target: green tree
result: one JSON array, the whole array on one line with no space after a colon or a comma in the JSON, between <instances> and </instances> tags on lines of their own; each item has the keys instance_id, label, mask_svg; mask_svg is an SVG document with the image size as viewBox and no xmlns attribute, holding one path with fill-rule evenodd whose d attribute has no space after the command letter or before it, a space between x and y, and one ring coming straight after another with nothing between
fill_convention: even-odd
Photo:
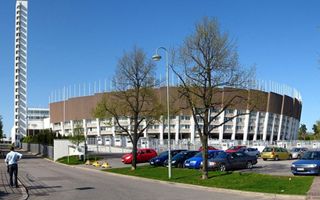
<instances>
[{"instance_id":1,"label":"green tree","mask_svg":"<svg viewBox=\"0 0 320 200\"><path fill-rule=\"evenodd\" d=\"M133 157L131 170L135 170L137 166L137 144L140 137L143 136L143 132L152 124L160 118L162 107L155 93L154 88L156 82L155 75L155 65L146 55L142 49L134 47L132 51L128 53L126 51L124 54L118 61L116 72L113 78L114 92L106 94L104 96L94 111L94 115L99 118L108 119L110 124L117 127L116 132L126 134L130 139L133 146L132 151ZM121 123L121 119L129 119L129 124L124 125Z\"/></svg>"},{"instance_id":2,"label":"green tree","mask_svg":"<svg viewBox=\"0 0 320 200\"><path fill-rule=\"evenodd\" d=\"M320 139L320 120L317 120L315 124L314 124L312 128L313 132L313 136L315 140L316 140Z\"/></svg>"},{"instance_id":3,"label":"green tree","mask_svg":"<svg viewBox=\"0 0 320 200\"><path fill-rule=\"evenodd\" d=\"M172 68L175 74L179 77L181 84L179 90L181 97L185 99L188 108L191 112L195 121L195 126L200 138L203 148L202 152L203 158L202 179L208 179L208 139L213 130L240 115L249 114L244 112L235 114L232 117L224 118L223 122L218 120L223 112L234 104L238 104L244 101L248 101L245 89L243 95L236 95L226 99L217 101L223 87L242 88L248 84L249 80L253 80L254 70L248 70L241 67L238 61L238 56L235 45L229 38L227 34L221 32L218 22L214 19L205 18L196 24L194 32L186 38L179 50L176 59L181 68ZM229 89L231 95L237 90ZM211 113L216 113L213 117ZM214 123L214 121L219 123Z\"/></svg>"},{"instance_id":4,"label":"green tree","mask_svg":"<svg viewBox=\"0 0 320 200\"><path fill-rule=\"evenodd\" d=\"M81 143L85 141L84 131L83 127L79 124L77 124L75 128L73 130L73 135L69 137L69 140L70 142L78 147L80 144Z\"/></svg>"},{"instance_id":5,"label":"green tree","mask_svg":"<svg viewBox=\"0 0 320 200\"><path fill-rule=\"evenodd\" d=\"M301 140L306 140L307 134L307 128L305 124L301 124L301 125L298 132L298 139Z\"/></svg>"}]
</instances>

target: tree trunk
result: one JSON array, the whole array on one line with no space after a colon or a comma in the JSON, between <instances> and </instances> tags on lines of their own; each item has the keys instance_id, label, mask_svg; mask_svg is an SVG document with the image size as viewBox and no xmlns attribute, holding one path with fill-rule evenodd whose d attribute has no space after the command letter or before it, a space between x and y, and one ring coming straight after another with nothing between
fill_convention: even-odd
<instances>
[{"instance_id":1,"label":"tree trunk","mask_svg":"<svg viewBox=\"0 0 320 200\"><path fill-rule=\"evenodd\" d=\"M131 170L136 170L137 166L137 138L135 132L133 135L133 142L132 155L133 155L132 159L132 163Z\"/></svg>"},{"instance_id":2,"label":"tree trunk","mask_svg":"<svg viewBox=\"0 0 320 200\"><path fill-rule=\"evenodd\" d=\"M202 171L202 179L208 179L208 136L205 134L203 134L201 141L202 139L202 156L203 160Z\"/></svg>"}]
</instances>

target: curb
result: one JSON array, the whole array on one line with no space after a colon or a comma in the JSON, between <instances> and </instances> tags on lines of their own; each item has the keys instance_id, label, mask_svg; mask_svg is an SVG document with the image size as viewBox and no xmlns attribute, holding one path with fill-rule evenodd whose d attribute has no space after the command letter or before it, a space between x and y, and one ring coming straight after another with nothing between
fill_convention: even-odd
<instances>
[{"instance_id":1,"label":"curb","mask_svg":"<svg viewBox=\"0 0 320 200\"><path fill-rule=\"evenodd\" d=\"M20 181L19 177L18 176L18 181L19 185L23 186L19 188L22 192L22 198L21 196L20 200L27 200L29 197L28 189L26 188L24 184Z\"/></svg>"},{"instance_id":2,"label":"curb","mask_svg":"<svg viewBox=\"0 0 320 200\"><path fill-rule=\"evenodd\" d=\"M288 199L303 200L307 199L307 195L287 195L281 194L265 193L246 191L237 190L220 188L213 187L209 187L196 185L181 183L167 181L152 179L150 179L142 177L126 175L109 172L107 170L103 171L98 169L95 169L87 168L75 165L69 165L61 163L55 162L52 160L44 158L47 160L60 165L67 166L73 168L90 171L98 173L102 173L106 175L116 176L120 177L124 177L138 180L142 180L150 182L165 184L169 185L167 184L178 186L184 188L193 189L195 188L208 191L219 192L223 192L237 195L238 193L249 196L255 195L263 197L268 197L272 198L276 200L277 199L287 200Z\"/></svg>"}]
</instances>

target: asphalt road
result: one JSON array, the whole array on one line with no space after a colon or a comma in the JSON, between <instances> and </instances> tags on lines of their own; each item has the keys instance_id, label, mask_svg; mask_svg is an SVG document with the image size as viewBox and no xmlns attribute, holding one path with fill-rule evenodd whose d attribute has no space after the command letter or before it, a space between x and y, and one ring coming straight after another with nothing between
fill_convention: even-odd
<instances>
[{"instance_id":1,"label":"asphalt road","mask_svg":"<svg viewBox=\"0 0 320 200\"><path fill-rule=\"evenodd\" d=\"M29 192L29 199L48 200L46 199L71 200L93 199L97 200L101 199L120 200L170 200L191 200L195 199L200 200L229 200L272 199L276 199L271 195L264 195L252 193L232 192L216 189L206 189L193 186L182 186L178 184L166 183L150 180L144 180L135 178L109 174L95 170L66 166L49 161L44 159L31 156L26 156L20 161L19 172L20 179Z\"/></svg>"}]
</instances>

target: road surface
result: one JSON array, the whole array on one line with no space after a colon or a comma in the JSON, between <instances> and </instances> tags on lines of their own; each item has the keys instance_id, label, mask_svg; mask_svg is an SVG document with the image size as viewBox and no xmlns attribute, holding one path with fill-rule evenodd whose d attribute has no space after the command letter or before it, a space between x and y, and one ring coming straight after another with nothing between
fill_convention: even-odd
<instances>
[{"instance_id":1,"label":"road surface","mask_svg":"<svg viewBox=\"0 0 320 200\"><path fill-rule=\"evenodd\" d=\"M207 189L198 187L181 185L150 180L146 180L130 177L115 175L90 169L82 169L66 166L33 156L24 156L20 163L19 170L19 175L21 181L27 189L31 200L35 199L44 200L50 199L67 200L82 200L92 199L97 200L101 199L120 200L193 200L195 199L200 200L238 200L275 199L274 195L265 195L253 193L232 192L216 189Z\"/></svg>"}]
</instances>

